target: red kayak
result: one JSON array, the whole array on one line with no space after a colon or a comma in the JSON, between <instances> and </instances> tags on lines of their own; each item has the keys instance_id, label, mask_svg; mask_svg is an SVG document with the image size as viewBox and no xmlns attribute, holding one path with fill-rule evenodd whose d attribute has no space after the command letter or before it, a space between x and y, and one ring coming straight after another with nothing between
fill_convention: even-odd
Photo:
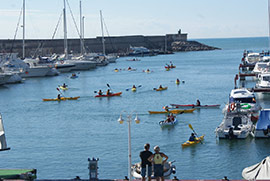
<instances>
[{"instance_id":1,"label":"red kayak","mask_svg":"<svg viewBox=\"0 0 270 181\"><path fill-rule=\"evenodd\" d=\"M97 95L94 97L108 97L119 96L123 93L121 92L117 92L119 93L112 93L108 95L107 94L101 95Z\"/></svg>"},{"instance_id":2,"label":"red kayak","mask_svg":"<svg viewBox=\"0 0 270 181\"><path fill-rule=\"evenodd\" d=\"M212 105L202 105L198 106L194 104L188 104L184 105L176 104L169 104L172 106L176 108L219 108L220 106L220 104Z\"/></svg>"}]
</instances>

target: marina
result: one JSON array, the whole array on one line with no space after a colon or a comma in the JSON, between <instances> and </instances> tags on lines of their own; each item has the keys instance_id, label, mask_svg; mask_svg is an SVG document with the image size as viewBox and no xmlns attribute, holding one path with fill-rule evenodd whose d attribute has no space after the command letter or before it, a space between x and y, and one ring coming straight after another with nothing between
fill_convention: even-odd
<instances>
[{"instance_id":1,"label":"marina","mask_svg":"<svg viewBox=\"0 0 270 181\"><path fill-rule=\"evenodd\" d=\"M230 92L234 88L233 77L238 71L238 66L244 49L253 48L256 52L267 48L267 38L240 38L236 39L205 39L200 41L214 46L221 47L223 50L192 52L185 52L166 55L140 57L140 61L126 61L126 57L118 58L115 63L85 71L74 71L67 73L62 73L58 76L27 78L20 84L7 84L0 86L0 100L1 113L4 121L7 144L12 149L1 153L1 168L33 168L37 170L37 179L71 179L77 176L81 178L89 178L87 158L99 157L99 179L124 179L128 174L128 127L126 122L130 117L134 119L137 115L140 120L140 124L131 123L131 140L132 164L140 161L139 152L143 150L143 145L148 142L151 146L150 151L156 145L160 146L162 152L166 153L176 168L175 176L181 179L222 179L225 175L230 179L242 179L241 173L243 169L260 161L269 155L270 139L255 139L251 136L240 140L217 139L214 131L224 116L221 110L225 107ZM220 104L220 108L212 109L195 109L193 113L175 114L178 124L161 130L159 122L167 117L163 114L149 114L147 110L162 110L162 107L173 103L184 104L196 103L197 98L203 104L215 105ZM187 141L192 131L189 127L190 123L199 135L204 135L203 145L199 143L182 149L182 144ZM64 83L69 86L67 91L61 91L64 97L71 97L80 96L79 100L55 101L42 102L43 98L57 98L59 92L56 88ZM270 107L270 96L266 94L256 93L256 99L264 109ZM109 97L100 99L95 97L100 89L104 91L108 89L115 93L121 91L121 96ZM164 65L171 60L177 68L168 71L164 70ZM245 83L245 87L250 88L255 86L256 82L249 78ZM153 91L153 88L160 84L169 88L165 91ZM124 71L114 72L115 68L119 69L126 69L132 66L136 71ZM121 113L124 124L119 124L117 120ZM138 85L136 92L129 91L133 85ZM78 78L70 79L71 73L76 73ZM151 74L143 73L147 68L151 70ZM175 79L180 79L180 84L176 84ZM257 42L264 42L263 47L260 43L253 44ZM196 176L192 171L196 169ZM235 41L239 42L236 47Z\"/></svg>"}]
</instances>

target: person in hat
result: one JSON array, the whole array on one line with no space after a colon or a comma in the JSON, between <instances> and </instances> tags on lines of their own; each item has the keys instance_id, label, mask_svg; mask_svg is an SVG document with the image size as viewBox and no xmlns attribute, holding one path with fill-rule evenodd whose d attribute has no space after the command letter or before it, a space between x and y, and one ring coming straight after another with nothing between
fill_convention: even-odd
<instances>
[{"instance_id":1,"label":"person in hat","mask_svg":"<svg viewBox=\"0 0 270 181\"><path fill-rule=\"evenodd\" d=\"M155 177L157 181L159 181L161 177L161 180L161 181L165 181L164 180L163 172L164 173L163 167L164 163L168 160L168 156L161 152L160 153L160 149L159 146L155 146L154 149L155 153L151 155L148 159L148 161L153 162L154 166L154 177Z\"/></svg>"},{"instance_id":2,"label":"person in hat","mask_svg":"<svg viewBox=\"0 0 270 181\"><path fill-rule=\"evenodd\" d=\"M145 181L146 172L147 170L148 181L152 180L151 179L152 169L152 163L148 161L148 158L153 154L150 150L149 152L150 146L149 142L148 144L147 142L144 146L144 151L142 151L140 152L141 164L141 171L142 181ZM146 166L148 165L148 170Z\"/></svg>"}]
</instances>

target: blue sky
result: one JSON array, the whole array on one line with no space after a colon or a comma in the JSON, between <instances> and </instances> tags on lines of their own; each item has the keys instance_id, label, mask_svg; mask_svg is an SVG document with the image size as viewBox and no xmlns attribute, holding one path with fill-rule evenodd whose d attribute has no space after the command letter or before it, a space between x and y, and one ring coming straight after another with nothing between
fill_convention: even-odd
<instances>
[{"instance_id":1,"label":"blue sky","mask_svg":"<svg viewBox=\"0 0 270 181\"><path fill-rule=\"evenodd\" d=\"M255 37L268 36L268 0L166 0L138 0L134 1L126 0L82 0L83 10L83 14L85 17L85 37L95 37L101 35L99 11L102 10L106 25L111 36L132 35L163 35L167 33L175 33L180 29L184 32L188 33L188 38L219 38L242 37ZM43 38L51 38L63 8L63 0L26 0L26 39ZM14 35L20 12L22 5L22 0L1 0L0 13L0 39L12 39ZM73 22L67 6L68 32L68 38L77 38L78 36ZM68 0L73 12L78 25L79 19L79 0ZM63 29L61 23L55 38L63 38ZM17 38L22 38L22 28L19 29Z\"/></svg>"}]
</instances>

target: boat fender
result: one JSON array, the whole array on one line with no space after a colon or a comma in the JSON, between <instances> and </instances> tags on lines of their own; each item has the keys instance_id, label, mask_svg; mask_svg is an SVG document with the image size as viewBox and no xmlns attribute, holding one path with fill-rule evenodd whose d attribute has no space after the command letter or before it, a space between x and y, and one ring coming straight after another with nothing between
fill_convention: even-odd
<instances>
[{"instance_id":1,"label":"boat fender","mask_svg":"<svg viewBox=\"0 0 270 181\"><path fill-rule=\"evenodd\" d=\"M235 104L236 103L231 103L230 108L231 111L234 111L236 107Z\"/></svg>"}]
</instances>

